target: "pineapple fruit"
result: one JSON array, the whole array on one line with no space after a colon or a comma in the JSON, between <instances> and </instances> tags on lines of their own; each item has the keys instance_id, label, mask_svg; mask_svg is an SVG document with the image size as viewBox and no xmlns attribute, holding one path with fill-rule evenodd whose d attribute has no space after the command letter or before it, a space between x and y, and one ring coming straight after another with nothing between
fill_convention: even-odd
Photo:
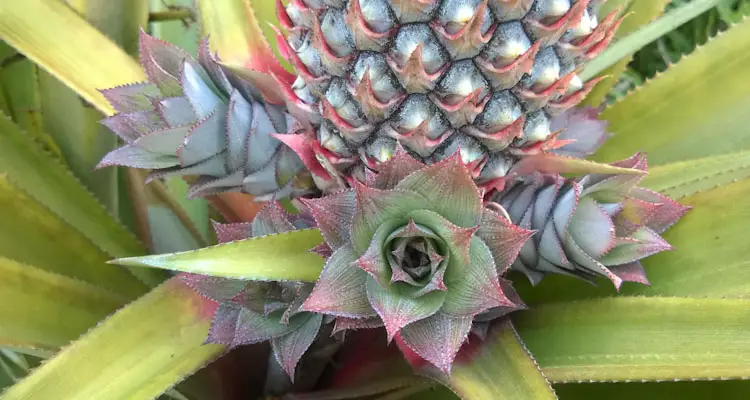
<instances>
[{"instance_id":1,"label":"pineapple fruit","mask_svg":"<svg viewBox=\"0 0 750 400\"><path fill-rule=\"evenodd\" d=\"M458 151L479 185L492 189L521 157L561 146L550 126L553 118L578 103L597 82L583 83L577 74L582 63L596 56L607 46L619 24L614 12L598 22L597 12L602 0L290 0L286 7L278 0L278 18L287 35L278 34L281 52L294 66L298 75L291 87L285 86L288 108L313 133L303 141L289 135L280 139L302 154L305 150L314 157L302 157L314 173L317 185L325 190L342 186L351 175L360 178L394 155L398 146L425 163L435 163ZM315 160L321 166L310 167L310 160Z\"/></svg>"}]
</instances>

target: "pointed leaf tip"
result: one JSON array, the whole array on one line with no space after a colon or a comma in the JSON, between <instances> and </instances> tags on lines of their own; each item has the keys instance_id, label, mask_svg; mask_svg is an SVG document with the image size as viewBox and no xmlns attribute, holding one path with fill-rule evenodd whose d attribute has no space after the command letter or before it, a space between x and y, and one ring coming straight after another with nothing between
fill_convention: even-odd
<instances>
[{"instance_id":1,"label":"pointed leaf tip","mask_svg":"<svg viewBox=\"0 0 750 400\"><path fill-rule=\"evenodd\" d=\"M284 233L241 240L192 251L117 259L110 262L121 265L140 267L151 267L237 279L268 281L301 281L312 282L317 279L323 266L323 258L309 251L323 242L320 231L316 229L304 229Z\"/></svg>"},{"instance_id":2,"label":"pointed leaf tip","mask_svg":"<svg viewBox=\"0 0 750 400\"><path fill-rule=\"evenodd\" d=\"M479 223L482 207L482 193L475 183L471 174L462 161L457 151L455 154L437 163L425 167L410 174L396 185L396 189L412 191L421 195L428 200L427 207L441 215L454 224L463 227L474 227Z\"/></svg>"},{"instance_id":3,"label":"pointed leaf tip","mask_svg":"<svg viewBox=\"0 0 750 400\"><path fill-rule=\"evenodd\" d=\"M513 176L529 176L536 172L547 174L611 174L644 175L644 171L637 169L620 167L612 165L599 163L583 159L548 153L541 154L524 157L512 167L508 175Z\"/></svg>"}]
</instances>

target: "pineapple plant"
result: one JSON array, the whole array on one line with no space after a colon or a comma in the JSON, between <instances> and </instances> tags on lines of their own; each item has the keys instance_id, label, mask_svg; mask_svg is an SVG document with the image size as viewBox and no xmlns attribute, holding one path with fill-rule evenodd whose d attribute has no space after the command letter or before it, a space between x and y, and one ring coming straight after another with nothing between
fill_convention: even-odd
<instances>
[{"instance_id":1,"label":"pineapple plant","mask_svg":"<svg viewBox=\"0 0 750 400\"><path fill-rule=\"evenodd\" d=\"M750 79L742 61L750 48L741 0L726 1L692 23L713 33L712 17L737 24L631 94L622 91L631 54L655 39L659 46L679 33L668 30L715 6L718 0L694 0L686 4L632 0L401 0L173 1L34 0L0 5L0 204L0 294L1 399L98 398L439 399L580 399L608 396L666 398L744 397L750 357L743 239L748 193L748 133L742 117ZM277 38L278 48L269 47L263 35Z\"/></svg>"}]
</instances>

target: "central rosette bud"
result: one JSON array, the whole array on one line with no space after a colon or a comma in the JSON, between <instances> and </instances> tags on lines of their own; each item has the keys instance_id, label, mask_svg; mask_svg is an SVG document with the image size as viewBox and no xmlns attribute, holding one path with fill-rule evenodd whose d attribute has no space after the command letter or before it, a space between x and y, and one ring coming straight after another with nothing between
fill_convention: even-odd
<instances>
[{"instance_id":1,"label":"central rosette bud","mask_svg":"<svg viewBox=\"0 0 750 400\"><path fill-rule=\"evenodd\" d=\"M383 247L386 253L386 258L391 274L390 281L394 283L401 282L413 288L420 288L414 294L422 294L436 289L445 290L445 286L442 279L448 262L449 253L445 241L441 238L431 229L416 223L411 218L408 224L398 228L387 237Z\"/></svg>"},{"instance_id":2,"label":"central rosette bud","mask_svg":"<svg viewBox=\"0 0 750 400\"><path fill-rule=\"evenodd\" d=\"M380 166L377 176L369 176L365 183L352 181L353 188L318 199L305 200L332 253L313 290L301 309L336 316L336 327L346 329L384 325L389 339L397 338L399 342L444 371L448 371L457 352L466 339L476 316L492 311L493 315L517 309L522 306L507 297L515 297L508 282L499 277L499 273L508 267L531 232L516 227L500 214L482 208L482 194L458 154L428 167L399 151L392 159Z\"/></svg>"}]
</instances>

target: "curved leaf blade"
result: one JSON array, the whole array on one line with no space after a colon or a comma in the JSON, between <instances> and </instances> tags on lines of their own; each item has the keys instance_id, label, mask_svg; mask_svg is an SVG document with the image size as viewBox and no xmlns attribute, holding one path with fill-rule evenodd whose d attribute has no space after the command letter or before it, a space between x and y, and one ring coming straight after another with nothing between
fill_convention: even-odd
<instances>
[{"instance_id":1,"label":"curved leaf blade","mask_svg":"<svg viewBox=\"0 0 750 400\"><path fill-rule=\"evenodd\" d=\"M211 344L203 345L208 332L214 306L175 278L119 311L48 361L26 378L8 390L3 396L3 400L26 399L69 399L73 400L102 399L150 399L158 396L192 373L220 355L226 349L222 346Z\"/></svg>"},{"instance_id":2,"label":"curved leaf blade","mask_svg":"<svg viewBox=\"0 0 750 400\"><path fill-rule=\"evenodd\" d=\"M0 292L2 296L0 303L0 345L26 349L53 351L75 339L102 319L128 301L127 297L115 294L90 284L42 270L30 265L22 264L7 258L0 257Z\"/></svg>"},{"instance_id":3,"label":"curved leaf blade","mask_svg":"<svg viewBox=\"0 0 750 400\"><path fill-rule=\"evenodd\" d=\"M646 382L575 384L569 384L555 385L561 400L575 399L640 400L660 400L669 399L692 400L717 399L728 400L744 400L750 392L750 381L700 381L678 382Z\"/></svg>"},{"instance_id":4,"label":"curved leaf blade","mask_svg":"<svg viewBox=\"0 0 750 400\"><path fill-rule=\"evenodd\" d=\"M293 79L292 75L282 67L271 48L260 26L251 0L227 0L221 1L197 0L203 36L209 36L212 50L217 51L222 61L231 64L238 64L252 70L263 72L271 72L280 77L284 78ZM269 7L274 7L274 3L270 1L264 1L260 6L264 8Z\"/></svg>"},{"instance_id":5,"label":"curved leaf blade","mask_svg":"<svg viewBox=\"0 0 750 400\"><path fill-rule=\"evenodd\" d=\"M5 1L0 4L0 37L70 87L99 110L108 115L114 114L114 110L98 90L129 83L145 81L145 75L139 65L121 49L77 14L63 2L56 0L30 0L26 1Z\"/></svg>"},{"instance_id":6,"label":"curved leaf blade","mask_svg":"<svg viewBox=\"0 0 750 400\"><path fill-rule=\"evenodd\" d=\"M323 268L324 259L310 250L323 242L322 234L316 229L306 229L247 239L186 252L117 259L111 262L122 265L137 267L152 267L184 272L247 280L261 280L300 281L315 282Z\"/></svg>"},{"instance_id":7,"label":"curved leaf blade","mask_svg":"<svg viewBox=\"0 0 750 400\"><path fill-rule=\"evenodd\" d=\"M740 379L750 375L750 337L747 333L747 322L750 317L750 300L730 299L710 299L619 297L543 305L517 314L516 323L520 334L548 377L554 382L593 381L720 379Z\"/></svg>"},{"instance_id":8,"label":"curved leaf blade","mask_svg":"<svg viewBox=\"0 0 750 400\"><path fill-rule=\"evenodd\" d=\"M491 329L486 340L477 346L468 359L461 359L461 353L452 368L451 375L448 380L440 380L464 400L496 399L507 400L518 400L531 399L540 400L557 398L549 383L525 347L510 321L506 319L495 324Z\"/></svg>"},{"instance_id":9,"label":"curved leaf blade","mask_svg":"<svg viewBox=\"0 0 750 400\"><path fill-rule=\"evenodd\" d=\"M650 169L642 184L646 187L653 189L674 199L680 199L704 191L739 180L750 178L750 150L680 162L676 162L658 166Z\"/></svg>"},{"instance_id":10,"label":"curved leaf blade","mask_svg":"<svg viewBox=\"0 0 750 400\"><path fill-rule=\"evenodd\" d=\"M609 130L615 134L596 154L596 160L609 160L622 158L637 151L647 151L650 165L658 165L736 151L750 147L750 126L747 122L747 111L750 107L750 69L746 68L750 60L750 21L745 20L728 31L688 56L663 74L649 82L621 101L606 109L602 114L602 118L610 121Z\"/></svg>"},{"instance_id":11,"label":"curved leaf blade","mask_svg":"<svg viewBox=\"0 0 750 400\"><path fill-rule=\"evenodd\" d=\"M144 294L149 288L123 268L106 264L109 259L108 255L100 250L80 233L49 210L20 189L0 173L0 255L53 273L80 280L131 298Z\"/></svg>"},{"instance_id":12,"label":"curved leaf blade","mask_svg":"<svg viewBox=\"0 0 750 400\"><path fill-rule=\"evenodd\" d=\"M38 84L39 72L33 62L25 58L5 42L0 41L0 57L3 61L0 67L0 87L5 105L3 112L7 115L26 132L31 135L51 153L56 157L61 157L60 150L50 135L43 131L43 115L40 111L40 89Z\"/></svg>"},{"instance_id":13,"label":"curved leaf blade","mask_svg":"<svg viewBox=\"0 0 750 400\"><path fill-rule=\"evenodd\" d=\"M669 0L623 0L615 1L611 0L604 3L599 12L599 16L603 17L617 7L628 6L624 9L624 13L630 13L621 24L617 32L615 41L628 36L644 25L648 24L662 14ZM618 81L619 77L626 69L632 57L630 56L625 56L606 69L596 74L596 76L608 76L603 81L597 84L594 88L586 97L584 101L585 104L595 107L599 106L605 99L609 92Z\"/></svg>"}]
</instances>

